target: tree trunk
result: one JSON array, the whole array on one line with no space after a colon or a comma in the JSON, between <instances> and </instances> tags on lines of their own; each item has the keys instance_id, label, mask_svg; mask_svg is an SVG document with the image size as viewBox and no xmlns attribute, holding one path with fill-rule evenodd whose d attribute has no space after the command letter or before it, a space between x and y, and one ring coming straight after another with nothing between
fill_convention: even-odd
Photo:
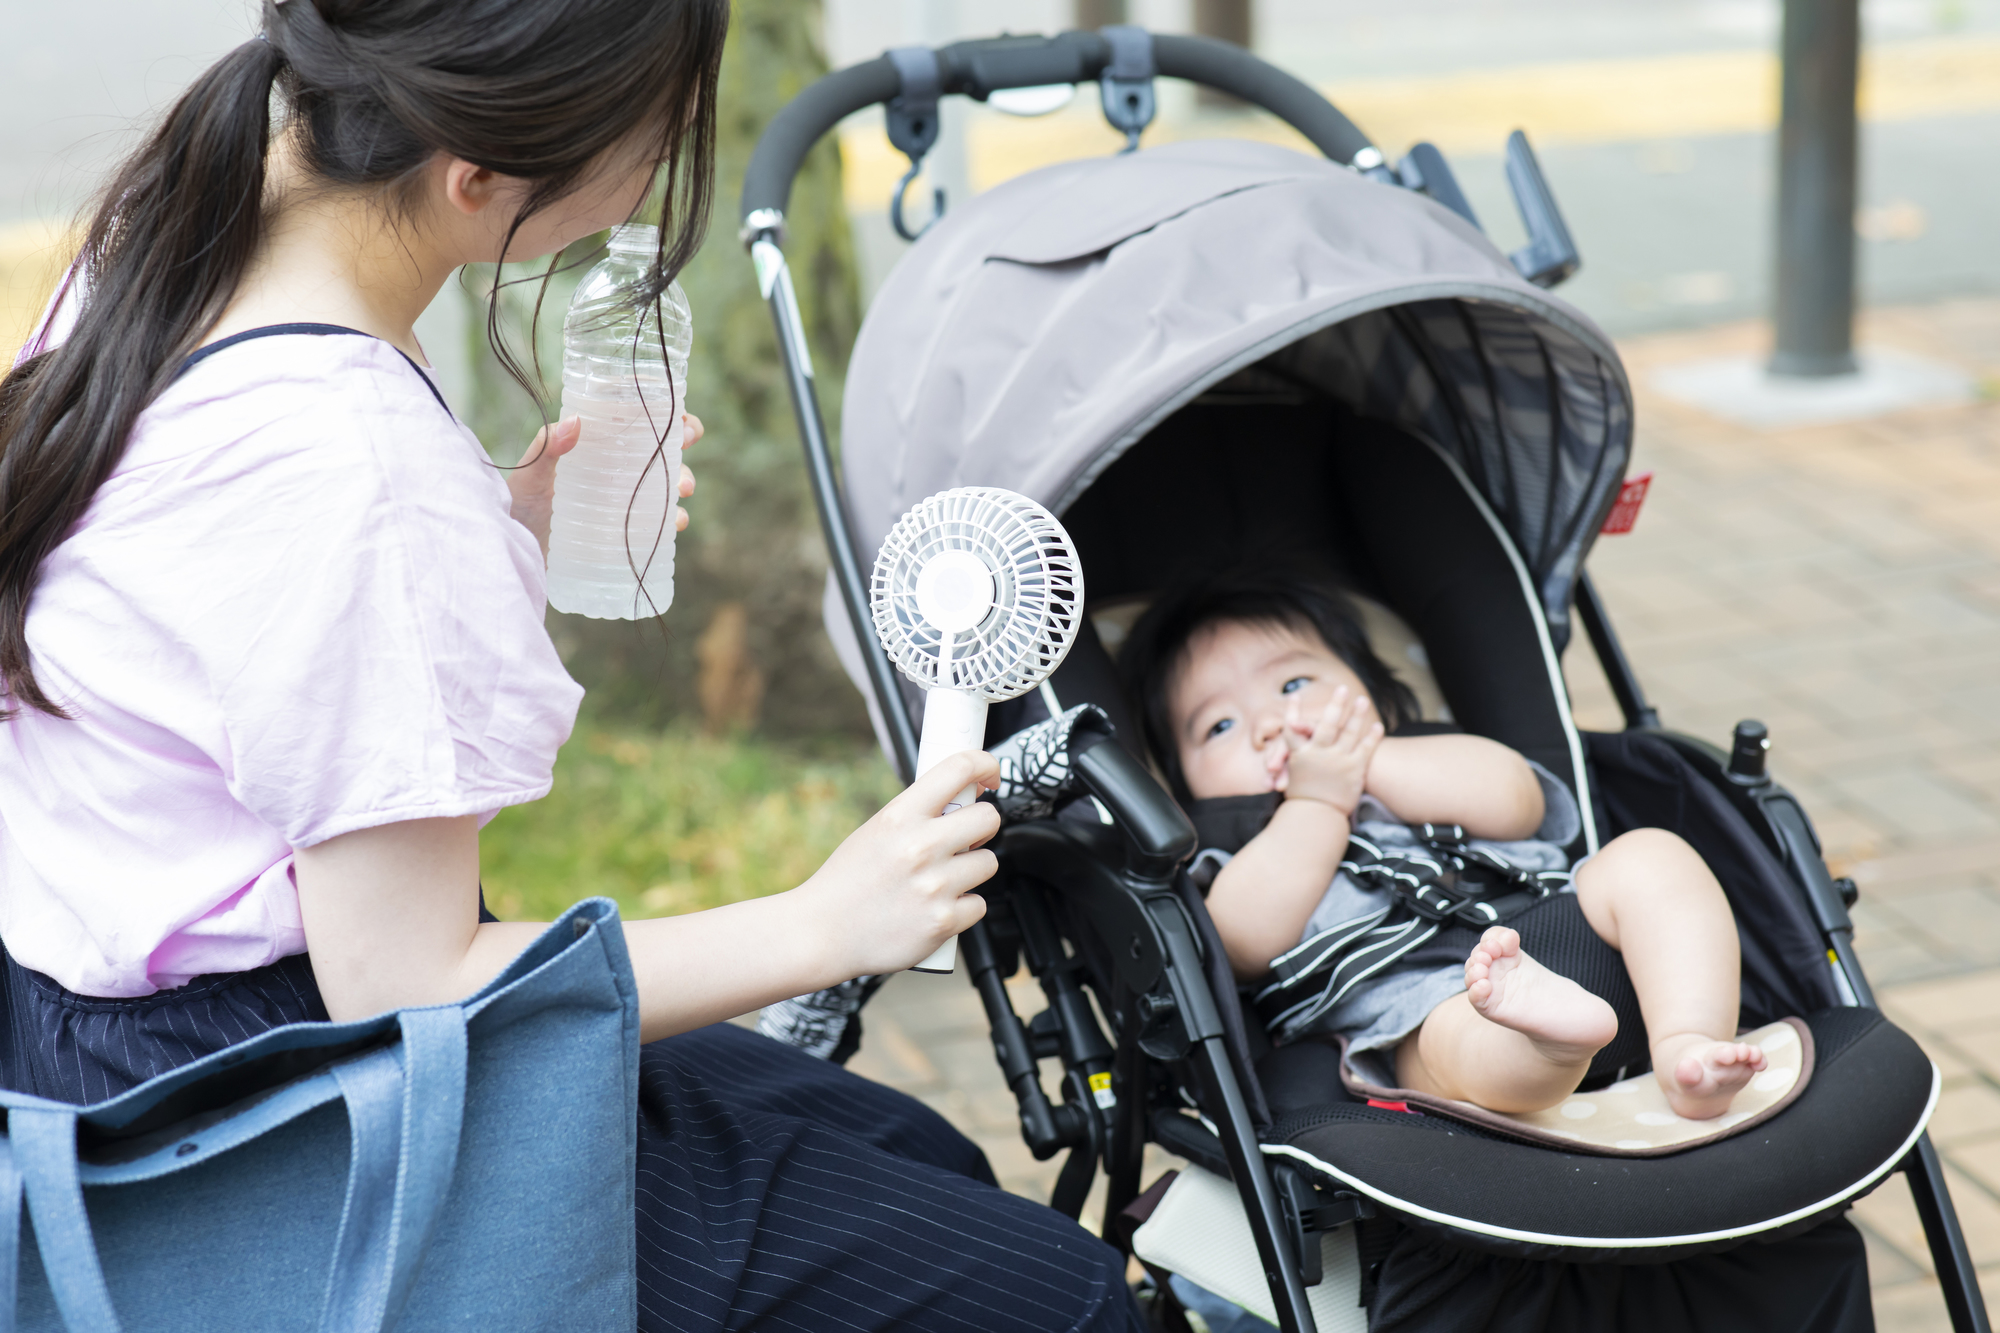
<instances>
[{"instance_id":1,"label":"tree trunk","mask_svg":"<svg viewBox=\"0 0 2000 1333\"><path fill-rule=\"evenodd\" d=\"M1253 35L1252 0L1194 0L1194 28L1197 35L1227 42L1248 49L1252 47ZM1201 105L1218 108L1237 108L1242 106L1240 99L1203 85L1197 94Z\"/></svg>"},{"instance_id":2,"label":"tree trunk","mask_svg":"<svg viewBox=\"0 0 2000 1333\"><path fill-rule=\"evenodd\" d=\"M1126 0L1074 0L1074 28L1092 30L1128 22Z\"/></svg>"}]
</instances>

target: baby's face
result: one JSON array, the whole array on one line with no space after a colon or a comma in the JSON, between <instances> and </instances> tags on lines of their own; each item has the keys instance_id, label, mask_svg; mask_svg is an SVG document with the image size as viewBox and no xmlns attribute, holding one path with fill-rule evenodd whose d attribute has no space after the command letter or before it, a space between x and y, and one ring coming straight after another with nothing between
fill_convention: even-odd
<instances>
[{"instance_id":1,"label":"baby's face","mask_svg":"<svg viewBox=\"0 0 2000 1333\"><path fill-rule=\"evenodd\" d=\"M1310 727L1342 684L1354 695L1365 697L1363 682L1318 637L1281 626L1226 622L1205 628L1191 640L1185 662L1170 686L1168 703L1182 769L1192 796L1198 799L1263 793L1286 788L1288 751L1282 735L1288 710L1295 706L1304 725Z\"/></svg>"}]
</instances>

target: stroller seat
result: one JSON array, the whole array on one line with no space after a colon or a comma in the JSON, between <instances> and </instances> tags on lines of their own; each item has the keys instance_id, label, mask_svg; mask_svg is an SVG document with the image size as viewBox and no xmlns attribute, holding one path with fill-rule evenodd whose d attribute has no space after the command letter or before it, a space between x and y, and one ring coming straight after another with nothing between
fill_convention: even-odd
<instances>
[{"instance_id":1,"label":"stroller seat","mask_svg":"<svg viewBox=\"0 0 2000 1333\"><path fill-rule=\"evenodd\" d=\"M1284 527L1278 551L1307 551L1389 608L1391 628L1406 623L1422 652L1381 654L1470 730L1500 739L1568 778L1591 812L1577 854L1630 827L1667 827L1700 850L1730 894L1743 942L1743 1023L1753 1027L1796 1015L1811 1034L1812 1078L1778 1114L1714 1143L1660 1157L1604 1156L1529 1143L1487 1125L1371 1104L1343 1086L1338 1048L1321 1040L1272 1047L1245 1005L1192 885L1177 885L1218 1010L1244 1054L1235 1062L1262 1154L1296 1164L1324 1191L1348 1190L1371 1200L1408 1230L1451 1247L1510 1258L1586 1263L1655 1263L1795 1236L1830 1220L1909 1158L1937 1101L1940 1075L1916 1043L1873 1008L1855 1005L1773 827L1774 811L1804 819L1789 794L1730 781L1727 758L1712 747L1648 727L1608 734L1577 733L1544 661L1545 623L1465 477L1422 438L1291 385L1291 402L1274 401L1279 377L1315 353L1310 340L1230 378L1168 419L1108 468L1065 516L1094 594L1130 607L1164 576L1131 557L1155 545L1145 518L1173 501L1164 481L1201 465L1210 479L1213 528L1176 544L1179 561L1222 561L1253 543L1252 527ZM1043 695L1017 701L988 736L1033 724L1050 705L1100 704L1123 736L1135 735L1132 710L1094 623ZM1185 1112L1154 1116L1150 1134L1170 1150L1227 1174L1226 1151ZM1078 876L1043 870L1061 898L1077 903ZM1070 854L1116 861L1123 849L1101 843ZM1074 926L1084 938L1104 931L1084 905ZM1037 848L1028 876L1059 858ZM1267 477L1293 478L1276 504Z\"/></svg>"},{"instance_id":2,"label":"stroller seat","mask_svg":"<svg viewBox=\"0 0 2000 1333\"><path fill-rule=\"evenodd\" d=\"M1027 1144L1039 1159L1068 1153L1050 1204L1077 1216L1100 1166L1108 1177L1106 1237L1127 1245L1149 1199L1139 1175L1148 1142L1202 1166L1234 1187L1281 1328L1306 1331L1328 1236L1351 1237L1371 1329L1864 1329L1872 1326L1861 1237L1839 1213L1894 1169L1907 1172L1960 1333L1987 1327L1976 1281L1926 1128L1939 1077L1918 1046L1877 1012L1854 949L1844 887L1830 877L1804 809L1765 770L1761 730L1740 730L1735 753L1659 727L1583 566L1631 456L1633 400L1615 348L1590 320L1544 290L1573 270L1577 256L1523 137L1507 155L1531 244L1510 258L1485 238L1437 149L1421 144L1395 165L1305 84L1220 43L1117 29L903 50L828 77L788 106L762 138L744 184L743 219L795 397L830 550L825 625L893 760L911 772L922 699L888 667L868 618L864 568L905 509L947 486L988 485L1018 490L1060 514L1080 560L1091 604L1068 658L1040 690L990 710L989 747L1031 728L1066 728L1050 783L1001 828L986 920L961 936L962 966L980 993ZM1259 547L1305 555L1407 623L1457 724L1516 749L1567 784L1583 812L1573 858L1630 828L1665 827L1700 851L1728 892L1742 947L1741 1017L1751 1027L1799 1017L1813 1040L1814 1076L1790 1104L1733 1136L1661 1157L1590 1155L1349 1096L1331 1048L1308 1042L1274 1049L1244 1007L1199 892L1184 872L1195 831L1148 767L1095 617L1153 594L1184 570L1236 562ZM872 303L848 368L837 485L781 245L788 184L811 144L846 114L885 103L892 140L917 163L934 137L937 96L1097 79L1109 118L1138 142L1156 74L1191 78L1276 112L1332 160L1248 141L1187 142L1032 171L951 209L902 258ZM1580 625L1620 700L1627 729L1585 734L1572 719L1561 659ZM1004 983L1025 965L1049 1006L1024 1023ZM1042 1061L1061 1062L1056 1097L1042 1085Z\"/></svg>"},{"instance_id":3,"label":"stroller seat","mask_svg":"<svg viewBox=\"0 0 2000 1333\"><path fill-rule=\"evenodd\" d=\"M1335 1048L1309 1041L1274 1050L1255 1066L1275 1121L1262 1135L1264 1152L1298 1162L1323 1179L1362 1192L1422 1229L1460 1245L1510 1256L1612 1262L1726 1249L1746 1237L1807 1230L1839 1212L1904 1160L1927 1122L1939 1092L1938 1072L1914 1041L1872 1009L1830 1008L1806 1017L1817 1059L1813 1076L1794 1102L1766 1123L1693 1150L1658 1157L1596 1156L1510 1140L1465 1123L1353 1102L1341 1096Z\"/></svg>"}]
</instances>

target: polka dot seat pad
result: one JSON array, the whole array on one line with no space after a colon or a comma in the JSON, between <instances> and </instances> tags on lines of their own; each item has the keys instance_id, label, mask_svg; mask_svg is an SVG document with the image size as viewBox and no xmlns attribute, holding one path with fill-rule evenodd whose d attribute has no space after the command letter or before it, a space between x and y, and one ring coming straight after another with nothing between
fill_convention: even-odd
<instances>
[{"instance_id":1,"label":"polka dot seat pad","mask_svg":"<svg viewBox=\"0 0 2000 1333\"><path fill-rule=\"evenodd\" d=\"M1528 1114L1500 1114L1469 1103L1367 1083L1343 1060L1341 1074L1350 1092L1376 1104L1395 1103L1474 1124L1491 1131L1576 1152L1618 1156L1663 1156L1733 1136L1772 1117L1797 1098L1810 1080L1813 1064L1813 1037L1802 1019L1788 1018L1740 1035L1740 1040L1760 1046L1769 1063L1734 1100L1728 1113L1710 1120L1687 1120L1670 1111L1664 1092L1650 1071L1592 1091L1575 1093L1556 1107Z\"/></svg>"}]
</instances>

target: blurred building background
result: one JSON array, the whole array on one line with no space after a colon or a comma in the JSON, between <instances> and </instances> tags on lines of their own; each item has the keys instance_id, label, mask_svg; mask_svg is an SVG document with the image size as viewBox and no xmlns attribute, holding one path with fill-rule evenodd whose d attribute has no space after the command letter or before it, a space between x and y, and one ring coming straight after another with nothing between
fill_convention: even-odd
<instances>
[{"instance_id":1,"label":"blurred building background","mask_svg":"<svg viewBox=\"0 0 2000 1333\"><path fill-rule=\"evenodd\" d=\"M1064 27L1080 7L1164 31L1193 31L1201 10L1248 12L1251 49L1320 88L1393 158L1422 138L1445 150L1481 219L1502 249L1520 244L1520 228L1504 184L1500 153L1507 132L1522 127L1534 143L1585 256L1584 268L1562 291L1615 335L1767 314L1776 166L1779 0L1427 0L1256 0L1249 4L1162 0L828 0L826 41L834 65L871 56L888 45ZM1862 303L1876 305L1996 289L2000 274L1988 238L2000 232L2000 193L1989 186L1994 142L2000 141L2000 4L1990 0L1869 0L1863 4ZM1087 87L1063 113L1023 124L954 98L945 129L963 144L939 171L948 190L981 189L1045 161L1115 148ZM880 112L857 116L843 136L847 191L869 291L896 254L882 202L903 166L880 129ZM1267 117L1202 106L1186 89L1165 85L1161 121L1147 138L1249 133L1299 143Z\"/></svg>"},{"instance_id":2,"label":"blurred building background","mask_svg":"<svg viewBox=\"0 0 2000 1333\"><path fill-rule=\"evenodd\" d=\"M1122 19L1163 31L1228 30L1239 13L1257 53L1322 88L1393 156L1421 137L1446 150L1483 222L1503 247L1518 243L1519 228L1502 180L1499 146L1513 127L1530 133L1585 254L1583 271L1562 292L1616 335L1763 315L1769 309L1780 0L1146 0L825 0L822 50L831 66L866 58L891 45L1059 29L1077 21ZM2000 191L1992 188L1992 145L2000 140L2000 0L1868 0L1863 6L1861 289L1865 306L1992 291L2000 284ZM55 235L137 129L212 59L249 34L251 8L241 0L104 0L88 9L3 0L9 40L0 56L7 115L0 119L0 238L11 332L45 275ZM1063 112L1024 122L950 98L943 138L928 165L933 180L957 198L1048 161L1115 148L1088 87ZM874 111L855 117L841 135L846 211L853 221L863 294L871 293L901 248L886 226L886 195L903 168ZM1287 135L1264 116L1202 105L1186 89L1167 85L1151 141L1197 134ZM807 45L822 43L809 4L771 11ZM460 338L432 339L448 378L468 382ZM735 181L724 180L718 243L728 248Z\"/></svg>"}]
</instances>

